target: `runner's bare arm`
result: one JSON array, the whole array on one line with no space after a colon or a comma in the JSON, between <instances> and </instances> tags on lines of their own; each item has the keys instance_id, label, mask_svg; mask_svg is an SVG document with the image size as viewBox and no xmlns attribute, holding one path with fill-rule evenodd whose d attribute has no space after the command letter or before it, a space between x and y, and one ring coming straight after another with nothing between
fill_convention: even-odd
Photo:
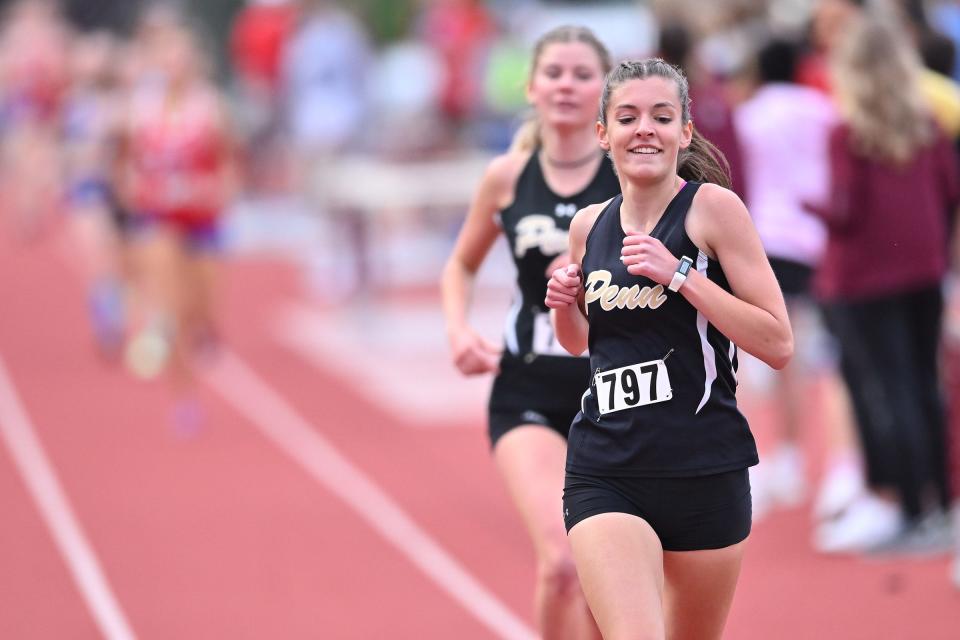
<instances>
[{"instance_id":1,"label":"runner's bare arm","mask_svg":"<svg viewBox=\"0 0 960 640\"><path fill-rule=\"evenodd\" d=\"M691 270L686 281L679 290L685 298L705 316L708 321L738 346L776 369L782 369L793 354L793 336L783 296L747 209L732 191L706 183L696 195L687 224L691 239L720 262L733 293L728 293L695 269Z\"/></svg>"},{"instance_id":2,"label":"runner's bare arm","mask_svg":"<svg viewBox=\"0 0 960 640\"><path fill-rule=\"evenodd\" d=\"M495 220L496 213L511 203L517 178L526 160L523 154L512 152L495 158L488 167L479 184L452 252L444 268L441 281L442 300L448 335L454 362L461 372L468 375L497 370L500 348L477 334L469 324L468 315L476 274L501 231Z\"/></svg>"},{"instance_id":3,"label":"runner's bare arm","mask_svg":"<svg viewBox=\"0 0 960 640\"><path fill-rule=\"evenodd\" d=\"M586 238L596 219L606 203L601 203L588 206L578 211L571 222L569 240L570 266L554 270L548 285L546 303L551 309L551 317L558 342L571 354L578 356L587 350L588 325L583 306L583 276L581 266L585 248Z\"/></svg>"}]
</instances>

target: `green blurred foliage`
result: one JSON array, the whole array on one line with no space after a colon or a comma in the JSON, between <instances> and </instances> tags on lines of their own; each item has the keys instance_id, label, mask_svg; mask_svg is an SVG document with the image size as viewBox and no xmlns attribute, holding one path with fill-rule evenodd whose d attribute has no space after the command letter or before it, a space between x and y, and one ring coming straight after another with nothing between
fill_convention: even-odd
<instances>
[{"instance_id":1,"label":"green blurred foliage","mask_svg":"<svg viewBox=\"0 0 960 640\"><path fill-rule=\"evenodd\" d=\"M527 105L525 88L529 72L530 56L529 47L511 40L503 40L493 45L487 65L487 71L484 81L484 91L487 102L495 112L503 114L515 113Z\"/></svg>"},{"instance_id":2,"label":"green blurred foliage","mask_svg":"<svg viewBox=\"0 0 960 640\"><path fill-rule=\"evenodd\" d=\"M225 79L229 74L228 52L229 40L228 36L235 15L245 4L245 0L204 0L200 2L189 2L184 5L188 14L195 19L198 34L204 40L203 44L208 53L213 56L219 79Z\"/></svg>"},{"instance_id":3,"label":"green blurred foliage","mask_svg":"<svg viewBox=\"0 0 960 640\"><path fill-rule=\"evenodd\" d=\"M353 0L344 4L356 13L368 29L372 38L377 45L382 45L402 39L409 34L414 20L418 12L418 2L414 0Z\"/></svg>"}]
</instances>

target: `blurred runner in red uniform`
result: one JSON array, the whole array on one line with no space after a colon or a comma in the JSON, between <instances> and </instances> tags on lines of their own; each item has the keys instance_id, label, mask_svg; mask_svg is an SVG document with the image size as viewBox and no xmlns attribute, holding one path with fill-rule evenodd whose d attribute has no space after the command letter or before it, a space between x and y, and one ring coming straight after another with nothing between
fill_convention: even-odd
<instances>
[{"instance_id":1,"label":"blurred runner in red uniform","mask_svg":"<svg viewBox=\"0 0 960 640\"><path fill-rule=\"evenodd\" d=\"M130 213L130 240L133 246L140 297L138 331L127 346L127 363L139 376L154 377L169 363L180 391L189 399L190 360L197 346L207 345L214 335L213 294L217 257L220 247L219 218L234 189L234 167L231 134L221 94L210 79L207 63L190 31L174 20L154 23L143 37L145 70L131 91L121 141L118 164L121 198ZM177 423L194 423L196 410L189 401L178 404Z\"/></svg>"}]
</instances>

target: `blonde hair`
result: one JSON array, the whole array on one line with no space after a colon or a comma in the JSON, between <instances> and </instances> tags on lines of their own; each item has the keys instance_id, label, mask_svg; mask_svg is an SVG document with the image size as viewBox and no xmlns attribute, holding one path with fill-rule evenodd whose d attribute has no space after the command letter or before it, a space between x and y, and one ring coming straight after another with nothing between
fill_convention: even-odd
<instances>
[{"instance_id":1,"label":"blonde hair","mask_svg":"<svg viewBox=\"0 0 960 640\"><path fill-rule=\"evenodd\" d=\"M551 44L581 42L586 44L593 48L600 61L602 74L608 73L612 66L611 57L608 50L592 31L584 26L567 26L557 27L549 31L539 38L534 47L528 83L532 80L541 56L546 48ZM510 151L531 151L540 145L541 139L540 133L541 125L539 118L535 112L528 117L515 134L510 147Z\"/></svg>"},{"instance_id":2,"label":"blonde hair","mask_svg":"<svg viewBox=\"0 0 960 640\"><path fill-rule=\"evenodd\" d=\"M831 69L836 99L842 116L850 129L855 150L860 154L903 164L932 139L933 124L919 84L920 64L917 56L890 19L865 17L855 21L839 44L832 59Z\"/></svg>"}]
</instances>

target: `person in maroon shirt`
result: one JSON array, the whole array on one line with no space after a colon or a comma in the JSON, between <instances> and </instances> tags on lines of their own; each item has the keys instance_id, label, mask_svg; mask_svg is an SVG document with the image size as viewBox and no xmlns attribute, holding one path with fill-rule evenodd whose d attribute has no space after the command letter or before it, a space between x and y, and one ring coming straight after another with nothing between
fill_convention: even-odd
<instances>
[{"instance_id":1,"label":"person in maroon shirt","mask_svg":"<svg viewBox=\"0 0 960 640\"><path fill-rule=\"evenodd\" d=\"M830 137L832 184L830 204L810 207L828 226L828 245L814 284L825 305L828 322L838 339L844 378L850 388L858 388L868 400L869 419L859 421L871 495L843 520L825 525L818 532L816 543L822 551L854 551L880 547L898 549L918 543L930 531L932 518L941 520L950 498L946 478L944 419L937 360L943 302L941 288L948 262L949 231L953 213L960 200L960 183L956 157L948 141L934 123L917 85L919 64L900 32L882 20L868 19L856 22L838 45L833 58L833 85L843 120ZM930 489L935 489L938 505L924 502Z\"/></svg>"}]
</instances>

